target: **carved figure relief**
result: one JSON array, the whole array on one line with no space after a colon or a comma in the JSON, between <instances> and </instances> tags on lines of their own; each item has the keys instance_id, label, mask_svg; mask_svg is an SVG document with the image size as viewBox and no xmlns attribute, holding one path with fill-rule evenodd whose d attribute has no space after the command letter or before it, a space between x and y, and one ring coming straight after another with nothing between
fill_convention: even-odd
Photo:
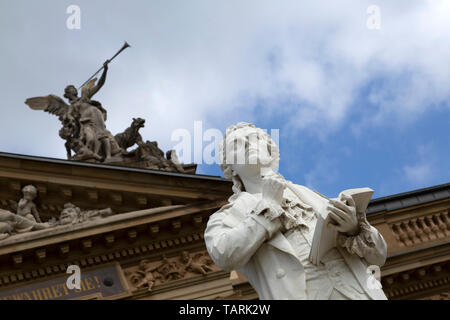
<instances>
[{"instance_id":1,"label":"carved figure relief","mask_svg":"<svg viewBox=\"0 0 450 320\"><path fill-rule=\"evenodd\" d=\"M32 185L27 185L22 190L23 196L17 204L14 200L11 204L12 208L16 213L11 212L6 210L0 209L0 240L4 239L15 233L21 233L49 228L50 224L46 223L42 223L36 206L33 201L37 195L37 189Z\"/></svg>"},{"instance_id":2,"label":"carved figure relief","mask_svg":"<svg viewBox=\"0 0 450 320\"><path fill-rule=\"evenodd\" d=\"M145 287L149 291L151 291L155 283L156 279L153 273L157 267L151 266L150 260L142 260L139 265L139 268L133 272L125 271L125 275L127 276L130 282L135 288L139 289Z\"/></svg>"},{"instance_id":3,"label":"carved figure relief","mask_svg":"<svg viewBox=\"0 0 450 320\"><path fill-rule=\"evenodd\" d=\"M114 214L111 208L87 210L83 210L71 203L66 203L58 218L54 217L45 222L42 221L37 207L34 201L37 196L37 190L35 186L31 185L27 185L22 190L23 196L18 202L10 200L11 211L0 209L0 241L11 235L49 228L63 225L74 224L100 219Z\"/></svg>"},{"instance_id":4,"label":"carved figure relief","mask_svg":"<svg viewBox=\"0 0 450 320\"><path fill-rule=\"evenodd\" d=\"M36 206L33 201L37 195L37 189L32 185L26 185L22 190L23 198L19 200L17 207L17 214L30 220L35 222L42 223L38 212Z\"/></svg>"},{"instance_id":5,"label":"carved figure relief","mask_svg":"<svg viewBox=\"0 0 450 320\"><path fill-rule=\"evenodd\" d=\"M182 251L179 257L168 258L163 254L161 261L151 262L148 260L141 260L138 267L132 267L126 270L125 273L131 285L137 290L145 287L149 292L157 284L159 284L182 279L199 275L203 275L204 276L211 272L220 270L209 257L206 252L189 253L188 251Z\"/></svg>"},{"instance_id":6,"label":"carved figure relief","mask_svg":"<svg viewBox=\"0 0 450 320\"><path fill-rule=\"evenodd\" d=\"M192 256L191 255L188 251L182 251L181 256L181 261L185 270L187 270L191 272L200 274L205 275L207 274L207 272L213 271L213 268L209 266L212 264L212 260L208 259L201 259L205 256L203 254L199 254Z\"/></svg>"},{"instance_id":7,"label":"carved figure relief","mask_svg":"<svg viewBox=\"0 0 450 320\"><path fill-rule=\"evenodd\" d=\"M54 221L55 226L56 224L62 225L73 224L96 220L100 218L109 216L113 214L113 211L109 208L98 210L82 210L78 207L71 203L66 203L63 209L60 214L59 221Z\"/></svg>"}]
</instances>

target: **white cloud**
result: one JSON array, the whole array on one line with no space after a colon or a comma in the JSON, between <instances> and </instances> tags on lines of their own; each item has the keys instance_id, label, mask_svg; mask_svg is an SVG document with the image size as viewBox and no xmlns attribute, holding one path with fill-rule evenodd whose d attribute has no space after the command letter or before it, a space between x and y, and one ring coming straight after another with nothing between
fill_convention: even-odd
<instances>
[{"instance_id":1,"label":"white cloud","mask_svg":"<svg viewBox=\"0 0 450 320\"><path fill-rule=\"evenodd\" d=\"M329 186L334 184L338 181L339 175L339 171L335 162L330 157L322 156L317 159L316 163L313 168L304 175L305 185L306 186L311 189L323 192L325 186ZM334 197L338 195L328 195Z\"/></svg>"},{"instance_id":2,"label":"white cloud","mask_svg":"<svg viewBox=\"0 0 450 320\"><path fill-rule=\"evenodd\" d=\"M436 160L433 154L433 149L431 145L419 145L415 156L415 160L413 163L403 166L402 170L407 182L413 187L422 187L427 185L436 175L435 169L436 167Z\"/></svg>"},{"instance_id":3,"label":"white cloud","mask_svg":"<svg viewBox=\"0 0 450 320\"><path fill-rule=\"evenodd\" d=\"M132 117L141 116L149 121L143 132L144 139L158 140L165 150L173 144L169 140L172 131L181 127L192 130L194 120L205 120L205 126L215 126L223 130L229 123L243 120L250 121L260 114L284 113L288 128L314 131L322 137L351 121L351 113L361 112L361 122L355 126L382 125L392 119L413 121L432 106L449 98L450 70L447 66L450 53L450 5L448 1L377 1L381 11L381 29L371 31L366 26L368 1L311 2L254 0L240 1L187 1L81 2L82 23L80 32L65 30L65 4L48 3L12 5L1 9L0 18L9 29L1 29L6 57L0 63L0 84L5 91L2 102L7 114L0 122L3 137L0 141L0 149L7 151L29 150L35 154L64 156L63 142L57 135L57 119L28 110L22 101L29 96L61 92L70 81L80 83L120 46L124 38L133 45L111 64L107 83L97 97L109 110L108 128L115 134L128 126ZM368 93L375 106L353 106L363 87L372 81L380 78L388 80ZM279 101L291 101L290 107L282 108ZM261 103L267 110L255 110L255 103ZM36 145L36 135L47 143Z\"/></svg>"},{"instance_id":4,"label":"white cloud","mask_svg":"<svg viewBox=\"0 0 450 320\"><path fill-rule=\"evenodd\" d=\"M431 179L433 175L433 171L432 167L433 166L428 163L421 163L413 165L410 166L408 165L403 168L405 174L408 181L413 184L416 185L423 185L427 183Z\"/></svg>"}]
</instances>

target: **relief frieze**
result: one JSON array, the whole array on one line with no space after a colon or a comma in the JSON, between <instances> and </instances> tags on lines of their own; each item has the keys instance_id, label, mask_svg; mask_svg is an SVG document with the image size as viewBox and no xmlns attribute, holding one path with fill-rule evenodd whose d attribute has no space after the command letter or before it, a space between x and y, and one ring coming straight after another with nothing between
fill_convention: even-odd
<instances>
[{"instance_id":1,"label":"relief frieze","mask_svg":"<svg viewBox=\"0 0 450 320\"><path fill-rule=\"evenodd\" d=\"M155 261L153 262L145 259L140 261L138 266L131 267L125 270L125 275L134 291L144 288L151 292L153 288L156 285L172 281L199 276L205 276L209 273L216 271L220 271L220 268L215 265L209 256L206 251L191 253L187 251L182 251L178 257L168 258L163 254L161 261Z\"/></svg>"}]
</instances>

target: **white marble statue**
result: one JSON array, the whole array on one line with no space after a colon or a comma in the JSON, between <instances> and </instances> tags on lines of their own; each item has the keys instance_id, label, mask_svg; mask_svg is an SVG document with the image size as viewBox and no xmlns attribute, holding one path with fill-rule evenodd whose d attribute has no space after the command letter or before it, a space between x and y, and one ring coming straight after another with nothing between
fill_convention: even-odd
<instances>
[{"instance_id":1,"label":"white marble statue","mask_svg":"<svg viewBox=\"0 0 450 320\"><path fill-rule=\"evenodd\" d=\"M337 199L329 199L303 186L293 184L274 171L279 165L279 150L268 134L248 123L239 123L228 128L219 151L220 164L226 178L233 179L233 193L227 204L210 217L204 236L209 254L216 264L224 270L237 270L244 275L263 300L274 299L339 299L350 300L373 299L387 299L380 287L371 285L369 266L383 266L386 258L386 244L380 233L366 221L365 212L358 212L354 199L342 192ZM336 245L320 257L320 261L314 263L310 255L320 210L325 210L332 222L322 232L336 232Z\"/></svg>"}]
</instances>

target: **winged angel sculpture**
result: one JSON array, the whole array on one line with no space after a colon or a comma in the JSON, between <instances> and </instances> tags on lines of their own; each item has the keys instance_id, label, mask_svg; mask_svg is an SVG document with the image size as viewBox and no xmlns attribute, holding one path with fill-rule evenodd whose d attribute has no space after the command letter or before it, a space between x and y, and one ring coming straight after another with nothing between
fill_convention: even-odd
<instances>
[{"instance_id":1,"label":"winged angel sculpture","mask_svg":"<svg viewBox=\"0 0 450 320\"><path fill-rule=\"evenodd\" d=\"M68 85L65 89L64 97L68 100L69 105L61 98L55 95L51 94L47 96L30 98L24 102L33 110L43 110L51 114L58 116L63 126L59 132L60 137L66 141L65 145L67 153L67 158L71 160L89 160L106 161L110 160L113 156L121 154L123 150L118 144L111 133L106 129L105 122L107 117L107 113L100 102L91 99L101 88L105 83L109 60L103 64L103 73L96 85L97 78L94 78L86 83L81 89L81 97L78 97L78 90L72 85Z\"/></svg>"},{"instance_id":2,"label":"winged angel sculpture","mask_svg":"<svg viewBox=\"0 0 450 320\"><path fill-rule=\"evenodd\" d=\"M121 49L110 59L105 61L102 67L81 86L81 94L79 98L77 88L72 85L68 85L63 92L68 104L60 97L52 94L46 96L29 98L25 102L32 110L42 110L58 117L63 126L59 131L60 137L66 141L65 146L68 160L74 160L96 162L105 162L120 165L128 165L159 170L185 172L183 164L178 161L174 150L170 150L165 158L164 153L157 145L156 141L144 141L138 131L144 127L145 120L140 118L133 118L131 126L121 133L114 136L107 129L105 123L107 116L107 112L100 102L91 98L101 89L105 82L109 63L129 45L126 41ZM103 69L102 75L98 80L93 77ZM137 146L134 150L128 151L133 145ZM191 170L197 166L187 165Z\"/></svg>"}]
</instances>

